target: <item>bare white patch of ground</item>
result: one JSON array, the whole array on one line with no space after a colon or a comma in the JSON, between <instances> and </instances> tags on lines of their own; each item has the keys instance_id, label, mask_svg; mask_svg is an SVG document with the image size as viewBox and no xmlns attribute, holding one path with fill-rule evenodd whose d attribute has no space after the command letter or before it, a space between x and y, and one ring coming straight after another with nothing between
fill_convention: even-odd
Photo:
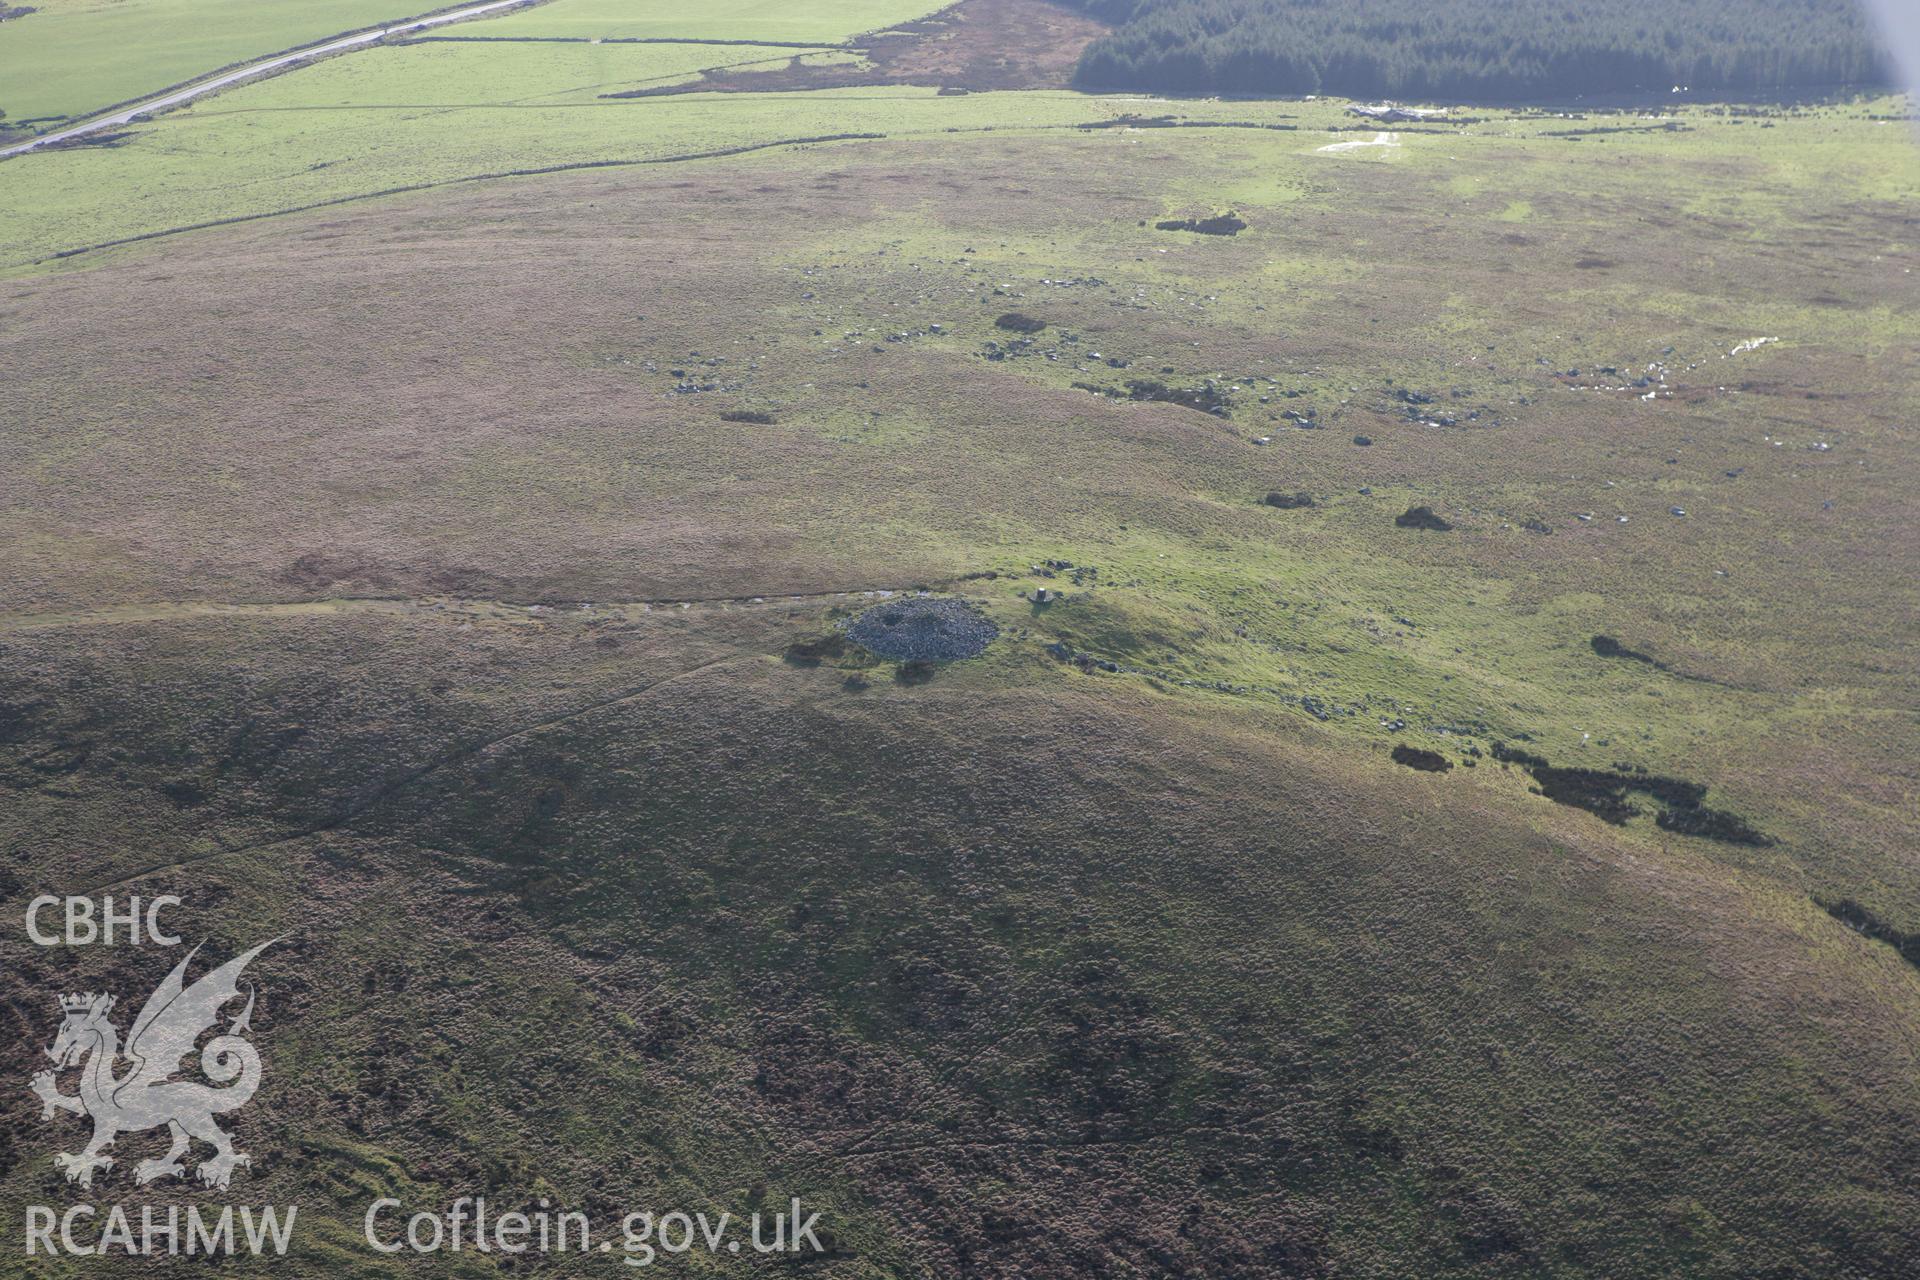
<instances>
[{"instance_id":1,"label":"bare white patch of ground","mask_svg":"<svg viewBox=\"0 0 1920 1280\"><path fill-rule=\"evenodd\" d=\"M1322 153L1341 153L1376 147L1390 148L1399 146L1399 134L1390 132L1379 132L1370 140L1353 140L1326 145L1316 149Z\"/></svg>"}]
</instances>

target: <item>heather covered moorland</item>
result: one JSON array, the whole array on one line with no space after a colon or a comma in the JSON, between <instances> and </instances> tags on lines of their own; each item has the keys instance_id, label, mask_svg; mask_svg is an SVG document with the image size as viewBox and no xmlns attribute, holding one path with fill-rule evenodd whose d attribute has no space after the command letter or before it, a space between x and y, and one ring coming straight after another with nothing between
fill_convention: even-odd
<instances>
[{"instance_id":1,"label":"heather covered moorland","mask_svg":"<svg viewBox=\"0 0 1920 1280\"><path fill-rule=\"evenodd\" d=\"M1920 822L1916 800L1914 203L1920 174L1905 98L1522 106L1444 96L1444 119L1377 124L1330 97L1171 97L1075 80L1128 24L1039 0L680 5L556 0L336 55L0 164L0 905L13 923L40 893L179 895L178 925L215 960L278 937L250 970L265 1083L229 1126L252 1157L228 1197L302 1206L286 1274L435 1275L442 1260L369 1251L361 1218L373 1197L735 1213L803 1199L827 1227L816 1276L1904 1276L1920 1261ZM7 926L0 1215L81 1198L50 1158L84 1135L30 1094L67 992L117 991L131 1012L179 957L153 949L33 947ZM90 1198L162 1206L227 1197L129 1172L166 1138L127 1134ZM605 1274L620 1258L465 1253L458 1274ZM315 29L206 51L204 71L383 18L312 8ZM184 78L171 65L73 97L74 119ZM102 1261L11 1253L0 1273L84 1277ZM744 1275L771 1264L722 1252L673 1264Z\"/></svg>"}]
</instances>

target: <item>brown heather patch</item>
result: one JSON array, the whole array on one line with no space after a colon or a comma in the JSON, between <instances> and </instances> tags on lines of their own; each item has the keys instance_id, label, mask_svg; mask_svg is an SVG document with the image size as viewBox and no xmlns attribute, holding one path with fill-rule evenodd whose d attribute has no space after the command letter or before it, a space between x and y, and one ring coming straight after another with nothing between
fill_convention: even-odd
<instances>
[{"instance_id":1,"label":"brown heather patch","mask_svg":"<svg viewBox=\"0 0 1920 1280\"><path fill-rule=\"evenodd\" d=\"M1084 48L1109 29L1104 23L1048 0L963 0L935 14L854 41L863 58L858 65L806 66L798 59L779 70L714 71L686 83L606 95L615 98L653 97L689 93L787 92L886 84L917 85L969 91L995 91L1068 88Z\"/></svg>"}]
</instances>

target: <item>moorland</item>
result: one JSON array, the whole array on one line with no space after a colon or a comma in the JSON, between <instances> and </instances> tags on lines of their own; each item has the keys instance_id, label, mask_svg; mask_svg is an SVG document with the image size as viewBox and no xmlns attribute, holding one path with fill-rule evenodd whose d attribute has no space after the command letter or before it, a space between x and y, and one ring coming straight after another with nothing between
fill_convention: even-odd
<instances>
[{"instance_id":1,"label":"moorland","mask_svg":"<svg viewBox=\"0 0 1920 1280\"><path fill-rule=\"evenodd\" d=\"M39 892L180 894L213 954L283 937L257 964L268 1085L234 1126L255 1157L244 1196L303 1205L292 1274L413 1274L359 1242L363 1202L468 1195L744 1211L796 1195L828 1211L827 1276L1902 1276L1920 1260L1920 838L1912 650L1920 328L1911 274L1919 167L1904 98L1614 108L1447 103L1446 119L1380 128L1332 98L1219 99L1073 87L1101 22L1036 0L673 5L560 0L331 58L73 143L0 160L0 896L11 919ZM166 966L152 953L31 948L7 934L0 1213L67 1195L26 1081L41 1064L54 992L149 988ZM964 601L994 632L978 658L896 663L847 638L867 610L922 598ZM157 58L0 106L76 119L192 74ZM297 38L233 29L202 70L404 14L313 2ZM100 1194L166 1204L192 1191L128 1184Z\"/></svg>"}]
</instances>

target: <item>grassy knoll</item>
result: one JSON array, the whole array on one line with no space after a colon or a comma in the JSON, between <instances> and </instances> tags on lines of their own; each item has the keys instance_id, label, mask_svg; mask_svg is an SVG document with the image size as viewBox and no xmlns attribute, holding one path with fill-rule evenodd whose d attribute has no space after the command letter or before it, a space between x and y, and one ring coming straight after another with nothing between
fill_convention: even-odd
<instances>
[{"instance_id":1,"label":"grassy knoll","mask_svg":"<svg viewBox=\"0 0 1920 1280\"><path fill-rule=\"evenodd\" d=\"M1341 749L1317 725L1250 705L1186 706L1140 687L1073 676L1023 644L916 689L777 659L859 598L656 610L485 611L464 607L10 630L10 700L56 671L88 692L28 714L28 741L92 754L55 784L8 748L9 844L57 840L76 884L180 859L142 882L223 904L216 946L276 931L292 940L260 968L277 1090L241 1124L255 1197L302 1201L312 1220L293 1272L389 1274L353 1245L358 1200L385 1193L434 1206L476 1186L501 1199L549 1195L600 1213L666 1203L737 1212L795 1193L826 1208L838 1275L1078 1274L1148 1258L1208 1275L1368 1274L1417 1265L1428 1274L1896 1274L1907 1248L1897 1179L1912 1157L1913 1051L1879 1002L1920 983L1764 884L1731 884L1690 852L1628 860L1602 827L1516 823L1509 806ZM21 957L8 982L130 988L142 974L129 952ZM0 1182L8 1205L58 1193L36 1161ZM10 1117L23 1148L45 1137ZM98 740L103 721L138 751ZM1818 1033L1793 1010L1820 1005Z\"/></svg>"},{"instance_id":2,"label":"grassy knoll","mask_svg":"<svg viewBox=\"0 0 1920 1280\"><path fill-rule=\"evenodd\" d=\"M429 41L339 59L137 126L123 142L5 163L0 356L10 407L0 438L0 907L66 888L181 892L221 944L287 932L264 969L270 1090L246 1117L254 1200L300 1198L316 1225L295 1268L387 1274L352 1241L363 1196L554 1195L576 1204L747 1208L798 1193L830 1207L831 1275L1884 1277L1912 1272L1920 1132L1920 968L1822 907L1849 902L1887 939L1920 934L1911 616L1919 332L1905 238L1920 162L1886 102L1772 113L1494 114L1366 147L1336 103L1185 102L890 87L601 99L759 52L734 46ZM986 656L919 680L831 641L849 612L920 587L966 596L1001 628ZM27 1079L52 989L137 988L151 956L22 952L6 938L7 1075ZM46 1131L26 1106L4 1114L3 1211L55 1194ZM44 262L62 249L328 201L328 206ZM464 182L513 170L646 159L669 162ZM1238 235L1161 230L1234 212Z\"/></svg>"}]
</instances>

